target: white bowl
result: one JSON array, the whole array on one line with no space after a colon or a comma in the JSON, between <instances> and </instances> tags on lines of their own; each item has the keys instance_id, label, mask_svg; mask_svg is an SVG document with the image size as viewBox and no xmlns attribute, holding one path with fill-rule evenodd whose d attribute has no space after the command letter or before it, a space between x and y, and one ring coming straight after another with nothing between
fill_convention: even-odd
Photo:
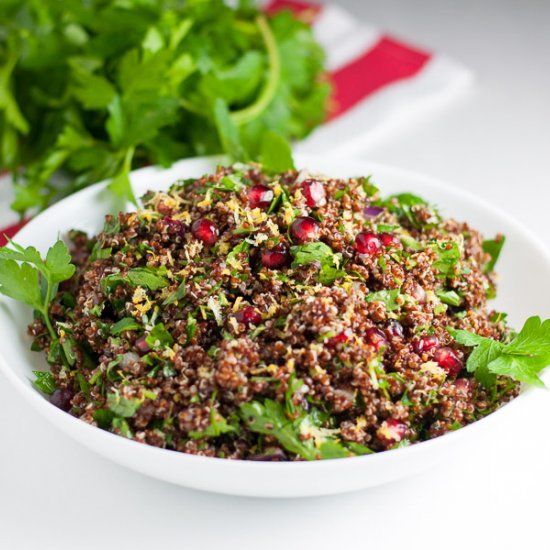
<instances>
[{"instance_id":1,"label":"white bowl","mask_svg":"<svg viewBox=\"0 0 550 550\"><path fill-rule=\"evenodd\" d=\"M2 339L0 350L0 367L17 391L50 422L90 449L120 464L153 477L188 487L228 494L263 497L292 497L334 494L383 484L428 469L452 453L457 444L475 445L475 438L484 436L497 422L506 424L508 416L527 403L534 389L525 389L517 399L484 419L442 437L408 447L367 456L314 462L268 463L200 457L157 448L137 443L86 424L53 406L32 385L32 370L47 370L47 364L42 355L29 350L30 340L25 331L33 315L29 308L0 296L0 332ZM520 327L527 317L534 314L550 316L550 294L546 290L550 274L550 254L536 238L507 215L474 197L432 179L374 163L337 160L300 156L296 159L299 167L337 177L347 177L372 174L383 194L411 191L440 206L445 215L468 221L490 238L499 232L506 234L507 241L498 266L501 277L495 308L509 313L512 326ZM15 240L24 245L33 245L43 252L62 234L74 227L94 234L101 229L105 212L113 210L112 196L105 192L105 184L97 184L63 200L38 216L19 232ZM179 178L197 177L213 170L220 159L204 158L181 161L168 170L146 168L132 173L132 183L137 196L148 190L164 189Z\"/></svg>"}]
</instances>

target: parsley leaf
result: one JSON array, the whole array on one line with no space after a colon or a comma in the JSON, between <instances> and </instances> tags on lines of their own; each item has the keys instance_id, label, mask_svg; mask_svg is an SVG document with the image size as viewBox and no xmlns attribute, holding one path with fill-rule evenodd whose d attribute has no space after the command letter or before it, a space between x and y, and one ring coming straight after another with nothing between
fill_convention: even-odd
<instances>
[{"instance_id":1,"label":"parsley leaf","mask_svg":"<svg viewBox=\"0 0 550 550\"><path fill-rule=\"evenodd\" d=\"M482 247L484 252L488 253L491 257L490 261L485 265L484 270L485 273L491 273L494 269L506 241L506 238L503 234L492 240L484 240Z\"/></svg>"},{"instance_id":2,"label":"parsley leaf","mask_svg":"<svg viewBox=\"0 0 550 550\"><path fill-rule=\"evenodd\" d=\"M173 338L166 328L163 323L159 323L151 330L150 334L146 337L146 341L149 346L153 349L159 349L171 346L174 342Z\"/></svg>"},{"instance_id":3,"label":"parsley leaf","mask_svg":"<svg viewBox=\"0 0 550 550\"><path fill-rule=\"evenodd\" d=\"M111 327L110 331L113 336L117 336L126 331L134 331L140 329L140 324L132 317L127 317L120 320Z\"/></svg>"},{"instance_id":4,"label":"parsley leaf","mask_svg":"<svg viewBox=\"0 0 550 550\"><path fill-rule=\"evenodd\" d=\"M339 269L342 261L342 255L339 253L334 253L330 247L322 242L314 242L293 246L290 251L294 258L290 267L295 268L302 265L318 264L320 268L318 275L318 280L321 284L328 285L332 284L337 278L345 276L345 271Z\"/></svg>"},{"instance_id":5,"label":"parsley leaf","mask_svg":"<svg viewBox=\"0 0 550 550\"><path fill-rule=\"evenodd\" d=\"M163 302L163 305L169 305L179 301L185 297L187 289L186 281L184 279L180 284L176 290L168 295Z\"/></svg>"},{"instance_id":6,"label":"parsley leaf","mask_svg":"<svg viewBox=\"0 0 550 550\"><path fill-rule=\"evenodd\" d=\"M25 248L12 241L8 241L12 248L6 247L0 248L0 293L33 307L43 318L52 342L59 343L58 336L52 325L49 315L49 306L57 291L59 283L72 277L75 271L75 266L71 264L71 257L65 244L60 239L48 250L45 261L34 247Z\"/></svg>"},{"instance_id":7,"label":"parsley leaf","mask_svg":"<svg viewBox=\"0 0 550 550\"><path fill-rule=\"evenodd\" d=\"M307 460L338 458L370 453L370 449L360 445L354 449L350 446L341 442L336 435L338 430L322 427L324 415L313 409L309 412L298 410L299 416L292 420L288 415L284 404L270 399L265 399L263 403L256 401L245 403L240 406L240 415L252 432L274 436L286 450L296 454Z\"/></svg>"},{"instance_id":8,"label":"parsley leaf","mask_svg":"<svg viewBox=\"0 0 550 550\"><path fill-rule=\"evenodd\" d=\"M462 302L462 298L456 291L452 290L440 290L435 293L440 299L443 303L453 306L459 306Z\"/></svg>"},{"instance_id":9,"label":"parsley leaf","mask_svg":"<svg viewBox=\"0 0 550 550\"><path fill-rule=\"evenodd\" d=\"M415 214L415 207L422 205L422 206L426 206L427 202L420 197L411 193L403 193L399 194L393 195L384 200L378 201L374 204L387 208L392 213L396 215L400 220L408 222L412 227L421 228L423 224L418 219ZM434 216L438 216L434 212Z\"/></svg>"},{"instance_id":10,"label":"parsley leaf","mask_svg":"<svg viewBox=\"0 0 550 550\"><path fill-rule=\"evenodd\" d=\"M366 297L366 302L373 302L378 301L383 303L387 311L394 311L400 308L400 304L396 301L400 293L400 289L393 289L391 290L383 290L369 293Z\"/></svg>"},{"instance_id":11,"label":"parsley leaf","mask_svg":"<svg viewBox=\"0 0 550 550\"><path fill-rule=\"evenodd\" d=\"M460 261L461 254L460 249L457 243L453 241L447 241L434 243L430 247L437 253L438 259L433 264L433 266L443 278L449 278L454 276L456 267Z\"/></svg>"},{"instance_id":12,"label":"parsley leaf","mask_svg":"<svg viewBox=\"0 0 550 550\"><path fill-rule=\"evenodd\" d=\"M112 411L117 416L126 418L133 417L142 404L142 400L136 398L128 399L121 396L117 389L117 391L107 394L107 405L110 411Z\"/></svg>"},{"instance_id":13,"label":"parsley leaf","mask_svg":"<svg viewBox=\"0 0 550 550\"><path fill-rule=\"evenodd\" d=\"M52 395L57 388L55 383L54 378L52 373L48 371L32 371L36 378L33 383L36 387L44 393L48 395Z\"/></svg>"},{"instance_id":14,"label":"parsley leaf","mask_svg":"<svg viewBox=\"0 0 550 550\"><path fill-rule=\"evenodd\" d=\"M266 399L263 404L257 401L242 404L240 408L240 412L249 429L257 433L271 435L277 439L285 449L298 455L307 460L313 460L317 458L317 452L313 445L312 440L302 441L296 423L287 418L284 407L281 403L274 401L270 399Z\"/></svg>"},{"instance_id":15,"label":"parsley leaf","mask_svg":"<svg viewBox=\"0 0 550 550\"><path fill-rule=\"evenodd\" d=\"M274 131L269 131L264 134L261 147L260 160L265 171L269 173L274 173L283 172L295 169L295 167L289 143L286 139Z\"/></svg>"},{"instance_id":16,"label":"parsley leaf","mask_svg":"<svg viewBox=\"0 0 550 550\"><path fill-rule=\"evenodd\" d=\"M210 423L204 431L193 431L189 432L189 436L193 439L198 439L218 437L224 434L237 433L239 428L227 422L227 421L212 405L210 412Z\"/></svg>"},{"instance_id":17,"label":"parsley leaf","mask_svg":"<svg viewBox=\"0 0 550 550\"><path fill-rule=\"evenodd\" d=\"M458 343L466 346L475 348L468 358L467 366L468 372L475 372L478 380L486 385L491 385L493 378L488 375L504 375L521 382L538 386L544 385L538 375L550 364L550 319L542 322L540 317L531 317L525 323L521 331L508 343L500 342L465 331L448 328L449 332Z\"/></svg>"},{"instance_id":18,"label":"parsley leaf","mask_svg":"<svg viewBox=\"0 0 550 550\"><path fill-rule=\"evenodd\" d=\"M124 276L122 273L114 273L105 277L101 281L101 287L104 294L108 295L120 284L127 283L134 287L141 286L153 291L163 288L169 285L169 281L163 274L163 270L152 268L134 268L129 270Z\"/></svg>"}]
</instances>

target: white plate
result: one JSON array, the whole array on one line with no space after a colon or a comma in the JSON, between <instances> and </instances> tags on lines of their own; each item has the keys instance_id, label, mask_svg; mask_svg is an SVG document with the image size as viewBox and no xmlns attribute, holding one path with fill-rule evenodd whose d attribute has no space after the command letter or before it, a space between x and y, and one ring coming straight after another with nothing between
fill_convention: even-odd
<instances>
[{"instance_id":1,"label":"white plate","mask_svg":"<svg viewBox=\"0 0 550 550\"><path fill-rule=\"evenodd\" d=\"M475 446L475 439L482 436L498 422L506 423L509 414L528 404L530 395L537 389L527 389L515 400L487 418L445 436L409 447L361 457L301 463L268 463L199 457L156 448L134 442L91 426L52 406L32 385L32 370L46 370L47 365L42 355L29 351L30 339L25 333L32 316L30 309L0 295L0 332L2 339L0 350L0 367L23 398L47 420L90 449L124 466L162 480L193 488L228 494L265 497L295 497L339 493L379 485L426 470L452 453L457 444ZM528 316L538 314L546 318L550 316L550 294L546 290L550 274L550 255L537 239L507 215L469 195L426 177L369 162L337 161L315 157L298 156L297 163L299 167L337 177L347 177L372 174L383 194L411 191L440 206L444 215L467 221L491 238L498 232L506 233L507 241L498 266L501 277L495 308L509 313L512 326L520 327ZM53 206L30 222L15 239L24 246L32 244L43 252L61 235L73 227L94 233L102 229L104 213L113 210L112 200L101 183L82 191ZM181 161L168 170L146 168L132 173L132 184L138 196L148 190L164 189L178 178L197 177L213 170L218 159L205 158Z\"/></svg>"}]
</instances>

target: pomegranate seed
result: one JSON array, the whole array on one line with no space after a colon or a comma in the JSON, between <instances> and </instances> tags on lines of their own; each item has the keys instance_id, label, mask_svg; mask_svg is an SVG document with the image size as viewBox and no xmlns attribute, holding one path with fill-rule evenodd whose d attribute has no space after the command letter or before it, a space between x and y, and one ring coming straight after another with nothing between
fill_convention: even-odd
<instances>
[{"instance_id":1,"label":"pomegranate seed","mask_svg":"<svg viewBox=\"0 0 550 550\"><path fill-rule=\"evenodd\" d=\"M314 219L310 217L298 217L292 224L290 229L293 237L297 242L302 243L309 241L317 240L320 228L318 222Z\"/></svg>"},{"instance_id":2,"label":"pomegranate seed","mask_svg":"<svg viewBox=\"0 0 550 550\"><path fill-rule=\"evenodd\" d=\"M205 218L201 218L194 222L191 229L194 236L208 246L211 246L217 242L219 234L219 232L215 224L211 221Z\"/></svg>"},{"instance_id":3,"label":"pomegranate seed","mask_svg":"<svg viewBox=\"0 0 550 550\"><path fill-rule=\"evenodd\" d=\"M322 206L326 203L326 195L325 188L323 183L319 181L311 179L307 179L309 180L304 180L301 184L301 188L306 201L307 206L313 208L317 207Z\"/></svg>"},{"instance_id":4,"label":"pomegranate seed","mask_svg":"<svg viewBox=\"0 0 550 550\"><path fill-rule=\"evenodd\" d=\"M380 442L386 447L390 447L401 441L405 437L407 429L407 425L404 423L396 419L391 418L384 421L377 431L376 434Z\"/></svg>"},{"instance_id":5,"label":"pomegranate seed","mask_svg":"<svg viewBox=\"0 0 550 550\"><path fill-rule=\"evenodd\" d=\"M144 335L137 339L134 345L137 351L140 355L144 355L148 353L151 349L146 340L146 336Z\"/></svg>"},{"instance_id":6,"label":"pomegranate seed","mask_svg":"<svg viewBox=\"0 0 550 550\"><path fill-rule=\"evenodd\" d=\"M354 249L360 254L364 254L373 255L380 251L381 245L379 238L374 233L366 232L360 232L356 237L354 244Z\"/></svg>"},{"instance_id":7,"label":"pomegranate seed","mask_svg":"<svg viewBox=\"0 0 550 550\"><path fill-rule=\"evenodd\" d=\"M330 338L326 341L327 346L332 347L337 347L338 345L346 343L352 335L352 330L349 328L344 331Z\"/></svg>"},{"instance_id":8,"label":"pomegranate seed","mask_svg":"<svg viewBox=\"0 0 550 550\"><path fill-rule=\"evenodd\" d=\"M168 216L167 216L162 220L167 227L169 233L174 234L183 235L185 232L185 226L182 221L174 219Z\"/></svg>"},{"instance_id":9,"label":"pomegranate seed","mask_svg":"<svg viewBox=\"0 0 550 550\"><path fill-rule=\"evenodd\" d=\"M420 339L413 342L413 348L415 352L420 355L424 352L427 352L439 345L439 339L433 335L425 336Z\"/></svg>"},{"instance_id":10,"label":"pomegranate seed","mask_svg":"<svg viewBox=\"0 0 550 550\"><path fill-rule=\"evenodd\" d=\"M248 326L253 325L258 325L262 322L262 318L260 314L256 311L254 307L248 305L236 313L235 317L237 322Z\"/></svg>"},{"instance_id":11,"label":"pomegranate seed","mask_svg":"<svg viewBox=\"0 0 550 550\"><path fill-rule=\"evenodd\" d=\"M387 347L387 340L383 331L375 327L369 328L366 332L366 338L368 343L374 347L376 351L380 350L383 347Z\"/></svg>"},{"instance_id":12,"label":"pomegranate seed","mask_svg":"<svg viewBox=\"0 0 550 550\"><path fill-rule=\"evenodd\" d=\"M380 242L381 240L382 245L388 248L397 248L401 247L401 241L394 235L390 233L381 233L379 236Z\"/></svg>"},{"instance_id":13,"label":"pomegranate seed","mask_svg":"<svg viewBox=\"0 0 550 550\"><path fill-rule=\"evenodd\" d=\"M49 399L50 403L64 411L67 411L71 409L71 402L73 395L71 391L67 389L56 389Z\"/></svg>"},{"instance_id":14,"label":"pomegranate seed","mask_svg":"<svg viewBox=\"0 0 550 550\"><path fill-rule=\"evenodd\" d=\"M251 208L259 208L264 209L269 207L274 197L274 193L272 189L266 186L258 184L251 187L248 191L248 198L249 204Z\"/></svg>"},{"instance_id":15,"label":"pomegranate seed","mask_svg":"<svg viewBox=\"0 0 550 550\"><path fill-rule=\"evenodd\" d=\"M398 321L392 320L394 321L391 321L387 329L386 329L389 334L391 337L402 338L404 337L404 330L402 325Z\"/></svg>"},{"instance_id":16,"label":"pomegranate seed","mask_svg":"<svg viewBox=\"0 0 550 550\"><path fill-rule=\"evenodd\" d=\"M271 249L266 249L262 250L261 257L261 261L264 266L268 268L273 269L282 267L288 263L288 251L286 245L280 244Z\"/></svg>"},{"instance_id":17,"label":"pomegranate seed","mask_svg":"<svg viewBox=\"0 0 550 550\"><path fill-rule=\"evenodd\" d=\"M462 370L463 364L452 349L447 347L438 349L434 356L434 360L438 363L438 365L442 368L451 376L457 376L460 371Z\"/></svg>"}]
</instances>

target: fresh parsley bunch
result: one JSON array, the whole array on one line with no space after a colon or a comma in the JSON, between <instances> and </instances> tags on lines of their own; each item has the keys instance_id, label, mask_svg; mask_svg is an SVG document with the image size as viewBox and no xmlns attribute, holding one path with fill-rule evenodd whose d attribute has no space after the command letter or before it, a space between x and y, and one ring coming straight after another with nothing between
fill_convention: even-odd
<instances>
[{"instance_id":1,"label":"fresh parsley bunch","mask_svg":"<svg viewBox=\"0 0 550 550\"><path fill-rule=\"evenodd\" d=\"M285 11L268 19L248 1L241 0L236 8L226 6L222 0L79 0L27 2L3 0L0 4L0 168L12 170L15 182L15 199L13 209L23 214L29 209L44 208L55 200L99 180L112 178L111 189L120 195L132 197L128 177L130 169L148 164L168 165L184 157L226 152L238 161L273 156L269 150L281 140L302 138L323 120L330 86L323 78L324 53L314 39L310 28Z\"/></svg>"}]
</instances>

